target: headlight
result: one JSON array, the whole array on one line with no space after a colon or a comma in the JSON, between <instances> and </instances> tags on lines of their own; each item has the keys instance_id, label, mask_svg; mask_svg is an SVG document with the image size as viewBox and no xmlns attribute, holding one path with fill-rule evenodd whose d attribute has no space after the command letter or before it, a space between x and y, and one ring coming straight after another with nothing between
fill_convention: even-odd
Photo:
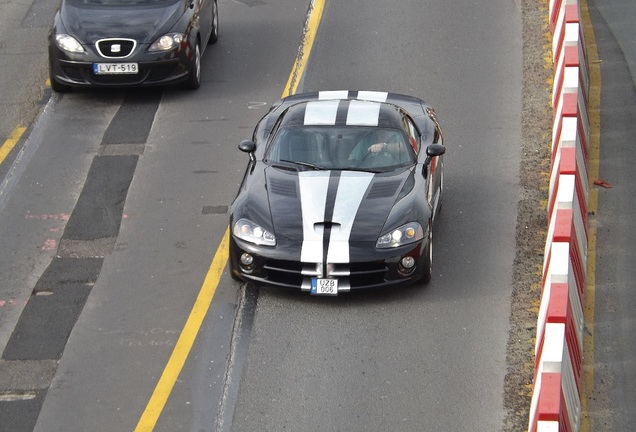
<instances>
[{"instance_id":1,"label":"headlight","mask_svg":"<svg viewBox=\"0 0 636 432\"><path fill-rule=\"evenodd\" d=\"M85 51L81 44L73 37L69 35L65 34L57 34L55 37L55 41L59 48L65 51L75 53L84 53Z\"/></svg>"},{"instance_id":2,"label":"headlight","mask_svg":"<svg viewBox=\"0 0 636 432\"><path fill-rule=\"evenodd\" d=\"M259 226L246 219L240 219L233 225L233 233L236 237L248 242L261 245L272 246L276 246L276 240L273 234L263 229Z\"/></svg>"},{"instance_id":3,"label":"headlight","mask_svg":"<svg viewBox=\"0 0 636 432\"><path fill-rule=\"evenodd\" d=\"M400 246L418 241L422 239L424 235L422 227L418 222L411 222L391 231L386 234L379 237L376 244L376 248L388 248Z\"/></svg>"},{"instance_id":4,"label":"headlight","mask_svg":"<svg viewBox=\"0 0 636 432\"><path fill-rule=\"evenodd\" d=\"M168 51L173 49L177 47L184 39L185 35L181 33L170 33L162 36L158 39L149 47L149 51Z\"/></svg>"}]
</instances>

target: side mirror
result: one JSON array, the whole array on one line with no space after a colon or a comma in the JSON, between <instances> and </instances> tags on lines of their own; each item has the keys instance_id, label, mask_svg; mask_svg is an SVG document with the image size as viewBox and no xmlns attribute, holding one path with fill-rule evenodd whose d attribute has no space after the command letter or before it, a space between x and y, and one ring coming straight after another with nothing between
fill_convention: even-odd
<instances>
[{"instance_id":1,"label":"side mirror","mask_svg":"<svg viewBox=\"0 0 636 432\"><path fill-rule=\"evenodd\" d=\"M256 146L255 142L250 140L242 140L238 146L238 148L242 151L247 153L251 153L255 151Z\"/></svg>"},{"instance_id":2,"label":"side mirror","mask_svg":"<svg viewBox=\"0 0 636 432\"><path fill-rule=\"evenodd\" d=\"M446 150L445 146L441 144L430 144L426 149L427 158L425 159L423 169L423 175L426 175L428 167L433 157L440 156L444 154Z\"/></svg>"},{"instance_id":3,"label":"side mirror","mask_svg":"<svg viewBox=\"0 0 636 432\"><path fill-rule=\"evenodd\" d=\"M249 154L251 162L255 160L254 152L256 148L256 145L254 141L248 140L244 140L239 143L238 148L242 151Z\"/></svg>"},{"instance_id":4,"label":"side mirror","mask_svg":"<svg viewBox=\"0 0 636 432\"><path fill-rule=\"evenodd\" d=\"M444 154L446 150L445 146L440 144L430 144L426 149L426 153L428 157L427 159L429 159L436 156L440 156Z\"/></svg>"}]
</instances>

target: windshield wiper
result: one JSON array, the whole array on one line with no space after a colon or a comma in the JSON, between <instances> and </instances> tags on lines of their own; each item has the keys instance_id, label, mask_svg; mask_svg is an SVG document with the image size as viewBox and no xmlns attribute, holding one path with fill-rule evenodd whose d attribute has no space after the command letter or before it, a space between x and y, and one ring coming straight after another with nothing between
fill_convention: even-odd
<instances>
[{"instance_id":1,"label":"windshield wiper","mask_svg":"<svg viewBox=\"0 0 636 432\"><path fill-rule=\"evenodd\" d=\"M291 163L292 164L301 166L315 170L322 170L323 168L311 163L307 162L300 161L284 160L280 160L279 162Z\"/></svg>"},{"instance_id":2,"label":"windshield wiper","mask_svg":"<svg viewBox=\"0 0 636 432\"><path fill-rule=\"evenodd\" d=\"M362 172L377 173L381 173L386 171L386 169L380 168L357 167L340 167L338 168L334 168L334 170L336 169L342 171L351 171Z\"/></svg>"}]
</instances>

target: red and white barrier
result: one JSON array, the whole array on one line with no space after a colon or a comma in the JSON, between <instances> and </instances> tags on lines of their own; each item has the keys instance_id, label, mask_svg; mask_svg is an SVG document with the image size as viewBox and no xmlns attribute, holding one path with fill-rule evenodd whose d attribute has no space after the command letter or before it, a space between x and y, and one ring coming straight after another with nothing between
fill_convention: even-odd
<instances>
[{"instance_id":1,"label":"red and white barrier","mask_svg":"<svg viewBox=\"0 0 636 432\"><path fill-rule=\"evenodd\" d=\"M538 317L535 353L535 372L528 431L533 432L578 432L581 424L581 389L585 291L587 274L587 252L588 244L587 221L589 192L588 171L590 132L587 110L590 81L580 15L580 6L577 0L551 0L549 10L550 24L553 40L554 83L552 99L553 107L553 123L550 184L548 202L549 223L544 256L541 301Z\"/></svg>"}]
</instances>

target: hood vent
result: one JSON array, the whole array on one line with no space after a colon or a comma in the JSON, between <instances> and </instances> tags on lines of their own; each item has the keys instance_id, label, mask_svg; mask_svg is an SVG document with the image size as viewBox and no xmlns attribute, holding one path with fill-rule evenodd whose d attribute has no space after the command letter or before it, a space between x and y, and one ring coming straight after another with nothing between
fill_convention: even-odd
<instances>
[{"instance_id":1,"label":"hood vent","mask_svg":"<svg viewBox=\"0 0 636 432\"><path fill-rule=\"evenodd\" d=\"M402 182L401 180L397 181L375 182L372 187L367 196L367 199L371 199L386 198L391 197L395 195Z\"/></svg>"},{"instance_id":2,"label":"hood vent","mask_svg":"<svg viewBox=\"0 0 636 432\"><path fill-rule=\"evenodd\" d=\"M297 197L297 192L296 183L293 181L289 181L277 179L270 179L269 183L269 187L270 193L280 195L286 196L294 198Z\"/></svg>"}]
</instances>

